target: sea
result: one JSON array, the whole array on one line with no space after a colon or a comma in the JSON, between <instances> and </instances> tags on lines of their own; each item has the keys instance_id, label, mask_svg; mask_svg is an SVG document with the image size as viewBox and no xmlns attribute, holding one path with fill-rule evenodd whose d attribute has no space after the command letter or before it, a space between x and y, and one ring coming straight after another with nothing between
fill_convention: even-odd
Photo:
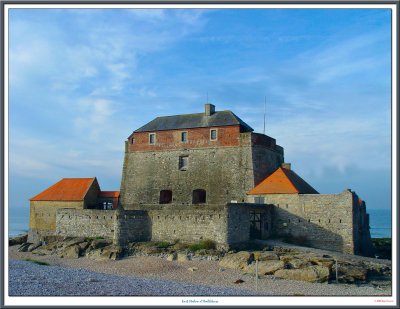
<instances>
[{"instance_id":1,"label":"sea","mask_svg":"<svg viewBox=\"0 0 400 309\"><path fill-rule=\"evenodd\" d=\"M370 232L372 238L391 238L392 231L391 220L391 209L368 209L367 211L370 216ZM29 219L28 215L23 215L13 216L10 213L9 222L9 237L20 235L28 232Z\"/></svg>"}]
</instances>

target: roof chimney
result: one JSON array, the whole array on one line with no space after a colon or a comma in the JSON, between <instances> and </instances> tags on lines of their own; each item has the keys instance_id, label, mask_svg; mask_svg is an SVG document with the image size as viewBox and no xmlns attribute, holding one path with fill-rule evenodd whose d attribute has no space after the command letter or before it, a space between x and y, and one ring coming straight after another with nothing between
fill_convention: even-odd
<instances>
[{"instance_id":1,"label":"roof chimney","mask_svg":"<svg viewBox=\"0 0 400 309\"><path fill-rule=\"evenodd\" d=\"M215 106L213 104L207 103L205 105L205 114L206 116L210 116L214 114L215 112Z\"/></svg>"},{"instance_id":2,"label":"roof chimney","mask_svg":"<svg viewBox=\"0 0 400 309\"><path fill-rule=\"evenodd\" d=\"M284 168L290 170L291 170L291 163L282 163L282 168Z\"/></svg>"}]
</instances>

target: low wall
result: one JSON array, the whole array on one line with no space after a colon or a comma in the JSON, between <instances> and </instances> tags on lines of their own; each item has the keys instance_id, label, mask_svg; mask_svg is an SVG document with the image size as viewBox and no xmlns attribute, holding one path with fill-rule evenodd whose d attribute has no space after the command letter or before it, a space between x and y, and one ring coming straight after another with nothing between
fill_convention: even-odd
<instances>
[{"instance_id":1,"label":"low wall","mask_svg":"<svg viewBox=\"0 0 400 309\"><path fill-rule=\"evenodd\" d=\"M272 216L273 216L273 231L276 236L292 236L294 241L303 242L312 247L348 253L353 254L357 253L353 232L355 227L353 217L353 207L354 193L348 190L338 194L278 194L256 195L264 198L264 203L274 205ZM254 200L254 195L250 197Z\"/></svg>"},{"instance_id":2,"label":"low wall","mask_svg":"<svg viewBox=\"0 0 400 309\"><path fill-rule=\"evenodd\" d=\"M148 241L151 239L151 223L150 218L147 211L139 210L133 210L127 211L119 210L116 215L115 227L114 240L115 244L124 245L129 242Z\"/></svg>"},{"instance_id":3,"label":"low wall","mask_svg":"<svg viewBox=\"0 0 400 309\"><path fill-rule=\"evenodd\" d=\"M172 241L178 239L184 242L197 242L203 239L210 239L220 244L225 244L227 241L227 210L223 204L219 207L195 206L170 205L157 209L147 210L151 221L151 230L152 240L157 241L163 241L161 240Z\"/></svg>"},{"instance_id":4,"label":"low wall","mask_svg":"<svg viewBox=\"0 0 400 309\"><path fill-rule=\"evenodd\" d=\"M55 236L82 237L102 237L110 240L114 239L116 212L115 210L80 209L58 209L56 215L56 227Z\"/></svg>"}]
</instances>

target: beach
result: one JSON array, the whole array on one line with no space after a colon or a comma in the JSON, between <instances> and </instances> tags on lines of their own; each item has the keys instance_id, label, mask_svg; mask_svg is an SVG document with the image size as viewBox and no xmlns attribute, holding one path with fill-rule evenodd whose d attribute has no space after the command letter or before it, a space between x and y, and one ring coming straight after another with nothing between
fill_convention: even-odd
<instances>
[{"instance_id":1,"label":"beach","mask_svg":"<svg viewBox=\"0 0 400 309\"><path fill-rule=\"evenodd\" d=\"M218 261L206 260L178 261L170 261L158 256L131 256L118 260L95 260L85 257L74 259L61 258L56 255L39 255L28 252L18 252L18 246L10 246L9 251L9 276L10 296L82 296L86 295L97 296L101 295L118 296L182 296L194 295L235 296L353 296L364 296L391 295L391 285L388 281L362 284L313 283L275 278L274 276L261 276L256 287L256 280L254 274L248 274L236 269L225 269L221 268ZM49 265L40 265L27 259L44 262Z\"/></svg>"}]
</instances>

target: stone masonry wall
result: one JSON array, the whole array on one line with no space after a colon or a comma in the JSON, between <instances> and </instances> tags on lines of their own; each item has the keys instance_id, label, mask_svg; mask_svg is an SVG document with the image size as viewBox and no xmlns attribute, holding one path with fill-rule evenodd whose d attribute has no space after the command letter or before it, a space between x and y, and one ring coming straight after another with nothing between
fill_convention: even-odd
<instances>
[{"instance_id":1,"label":"stone masonry wall","mask_svg":"<svg viewBox=\"0 0 400 309\"><path fill-rule=\"evenodd\" d=\"M192 203L192 192L196 189L204 189L207 193L207 204L226 204L233 200L240 202L244 202L245 193L255 186L255 177L259 182L268 173L270 173L280 166L283 161L283 151L272 150L266 145L252 146L252 133L241 133L239 136L240 146L235 146L192 148L170 149L163 151L127 151L125 155L121 186L121 203L126 210L135 204L159 204L160 190L172 190L172 204L188 205ZM188 166L186 170L179 170L179 156L188 156Z\"/></svg>"},{"instance_id":2,"label":"stone masonry wall","mask_svg":"<svg viewBox=\"0 0 400 309\"><path fill-rule=\"evenodd\" d=\"M171 241L178 239L183 242L197 242L201 240L210 239L215 241L220 244L225 244L227 240L227 211L225 206L203 207L205 206L189 206L183 207L179 205L170 205L157 209L147 210L151 221L151 239L154 241L160 241L164 240Z\"/></svg>"},{"instance_id":3,"label":"stone masonry wall","mask_svg":"<svg viewBox=\"0 0 400 309\"><path fill-rule=\"evenodd\" d=\"M114 237L116 214L115 210L79 209L58 209L56 216L56 223L57 227L55 233L58 236L81 237L102 237L113 241Z\"/></svg>"},{"instance_id":4,"label":"stone masonry wall","mask_svg":"<svg viewBox=\"0 0 400 309\"><path fill-rule=\"evenodd\" d=\"M120 245L124 245L129 242L147 241L151 240L151 224L150 217L147 211L137 210L125 211L118 209L116 212L115 228L114 239L114 243Z\"/></svg>"},{"instance_id":5,"label":"stone masonry wall","mask_svg":"<svg viewBox=\"0 0 400 309\"><path fill-rule=\"evenodd\" d=\"M287 235L300 242L306 242L307 245L318 248L325 249L354 254L353 223L353 193L347 190L339 194L331 194L327 195L319 194L278 194L258 195L264 198L264 203L275 205L272 212L273 222L273 233L280 236ZM249 198L254 200L255 195Z\"/></svg>"}]
</instances>

